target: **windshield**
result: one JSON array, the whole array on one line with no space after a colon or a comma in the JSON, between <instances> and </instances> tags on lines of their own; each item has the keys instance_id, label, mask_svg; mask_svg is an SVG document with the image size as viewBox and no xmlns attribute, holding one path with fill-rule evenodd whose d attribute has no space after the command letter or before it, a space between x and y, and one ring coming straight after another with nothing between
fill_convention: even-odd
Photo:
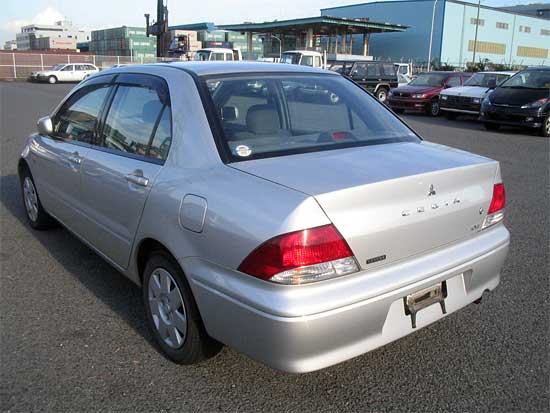
<instances>
[{"instance_id":1,"label":"windshield","mask_svg":"<svg viewBox=\"0 0 550 413\"><path fill-rule=\"evenodd\" d=\"M506 74L486 73L477 73L471 77L465 84L465 86L476 86L489 88L497 85L503 81L503 80L507 79L511 76Z\"/></svg>"},{"instance_id":2,"label":"windshield","mask_svg":"<svg viewBox=\"0 0 550 413\"><path fill-rule=\"evenodd\" d=\"M515 75L502 84L501 87L506 88L519 88L542 89L550 89L550 70L527 70L519 73Z\"/></svg>"},{"instance_id":3,"label":"windshield","mask_svg":"<svg viewBox=\"0 0 550 413\"><path fill-rule=\"evenodd\" d=\"M281 63L290 64L299 64L300 62L300 56L302 56L298 53L283 53L283 54L281 58Z\"/></svg>"},{"instance_id":4,"label":"windshield","mask_svg":"<svg viewBox=\"0 0 550 413\"><path fill-rule=\"evenodd\" d=\"M223 149L232 161L237 161L332 149L399 142L419 142L418 137L381 104L359 87L339 76L327 75L239 75L229 78L208 78L206 82L223 130Z\"/></svg>"},{"instance_id":5,"label":"windshield","mask_svg":"<svg viewBox=\"0 0 550 413\"><path fill-rule=\"evenodd\" d=\"M419 74L419 76L408 84L418 86L426 86L439 87L444 85L444 81L446 80L448 76L447 74L429 73Z\"/></svg>"},{"instance_id":6,"label":"windshield","mask_svg":"<svg viewBox=\"0 0 550 413\"><path fill-rule=\"evenodd\" d=\"M199 51L195 54L195 58L193 58L197 61L209 61L210 59L211 51L206 51L202 50L204 51Z\"/></svg>"}]
</instances>

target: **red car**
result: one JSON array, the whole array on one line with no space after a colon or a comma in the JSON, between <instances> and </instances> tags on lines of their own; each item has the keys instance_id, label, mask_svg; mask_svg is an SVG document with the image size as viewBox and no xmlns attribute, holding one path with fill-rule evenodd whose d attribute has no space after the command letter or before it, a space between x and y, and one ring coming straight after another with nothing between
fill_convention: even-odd
<instances>
[{"instance_id":1,"label":"red car","mask_svg":"<svg viewBox=\"0 0 550 413\"><path fill-rule=\"evenodd\" d=\"M391 90L388 97L388 104L395 112L400 113L404 111L424 112L432 116L436 116L440 115L439 94L443 89L452 87L461 86L471 75L470 73L456 72L431 72L422 74L405 86L399 87Z\"/></svg>"}]
</instances>

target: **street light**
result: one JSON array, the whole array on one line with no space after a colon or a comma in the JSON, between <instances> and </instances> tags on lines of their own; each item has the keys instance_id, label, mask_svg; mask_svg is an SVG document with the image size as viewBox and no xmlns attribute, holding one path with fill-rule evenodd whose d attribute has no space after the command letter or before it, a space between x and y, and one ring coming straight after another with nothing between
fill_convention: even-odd
<instances>
[{"instance_id":1,"label":"street light","mask_svg":"<svg viewBox=\"0 0 550 413\"><path fill-rule=\"evenodd\" d=\"M432 14L431 30L430 34L429 53L428 60L428 64L427 68L428 72L431 70L431 66L432 48L433 36L434 26L435 14L437 2L439 0L435 0L434 2Z\"/></svg>"},{"instance_id":2,"label":"street light","mask_svg":"<svg viewBox=\"0 0 550 413\"><path fill-rule=\"evenodd\" d=\"M279 59L283 58L282 57L282 43L281 38L278 37L272 34L270 34L271 36L272 37L279 41Z\"/></svg>"}]
</instances>

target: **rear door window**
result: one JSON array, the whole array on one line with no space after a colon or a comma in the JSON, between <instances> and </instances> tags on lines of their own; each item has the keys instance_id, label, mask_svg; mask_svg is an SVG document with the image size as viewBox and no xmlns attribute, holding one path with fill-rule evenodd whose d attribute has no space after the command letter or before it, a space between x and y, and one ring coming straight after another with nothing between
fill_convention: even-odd
<instances>
[{"instance_id":1,"label":"rear door window","mask_svg":"<svg viewBox=\"0 0 550 413\"><path fill-rule=\"evenodd\" d=\"M171 110L169 102L159 96L159 91L152 87L136 85L118 85L103 126L101 145L109 150L140 157L162 160L166 159L171 142Z\"/></svg>"},{"instance_id":2,"label":"rear door window","mask_svg":"<svg viewBox=\"0 0 550 413\"><path fill-rule=\"evenodd\" d=\"M54 137L65 140L72 141L77 141L90 144L94 143L95 131L99 114L110 89L108 85L98 85L81 89L72 96L66 102L54 117L53 121Z\"/></svg>"},{"instance_id":3,"label":"rear door window","mask_svg":"<svg viewBox=\"0 0 550 413\"><path fill-rule=\"evenodd\" d=\"M376 64L368 64L367 67L367 77L375 77L380 75L380 65Z\"/></svg>"}]
</instances>

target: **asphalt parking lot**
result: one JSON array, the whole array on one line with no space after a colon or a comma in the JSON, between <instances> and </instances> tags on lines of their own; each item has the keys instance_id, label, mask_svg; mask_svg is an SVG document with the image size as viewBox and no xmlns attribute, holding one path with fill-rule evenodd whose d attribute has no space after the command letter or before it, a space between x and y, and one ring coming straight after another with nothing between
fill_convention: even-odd
<instances>
[{"instance_id":1,"label":"asphalt parking lot","mask_svg":"<svg viewBox=\"0 0 550 413\"><path fill-rule=\"evenodd\" d=\"M56 410L61 411L112 410L145 411L174 410L234 410L257 411L280 410L417 411L548 411L550 398L548 334L550 330L549 230L550 200L549 188L550 140L516 130L488 132L472 119L452 121L416 116L403 117L426 139L499 159L507 192L507 225L513 237L510 253L502 273L502 285L479 305L472 305L417 333L365 355L324 370L302 375L279 373L227 348L212 360L197 366L178 366L166 360L155 347L146 326L140 290L113 269L63 228L38 233L26 225L15 166L26 135L34 131L37 117L49 113L73 86L19 83L0 83L0 137L1 167L0 234L0 318L1 342L0 411Z\"/></svg>"}]
</instances>

